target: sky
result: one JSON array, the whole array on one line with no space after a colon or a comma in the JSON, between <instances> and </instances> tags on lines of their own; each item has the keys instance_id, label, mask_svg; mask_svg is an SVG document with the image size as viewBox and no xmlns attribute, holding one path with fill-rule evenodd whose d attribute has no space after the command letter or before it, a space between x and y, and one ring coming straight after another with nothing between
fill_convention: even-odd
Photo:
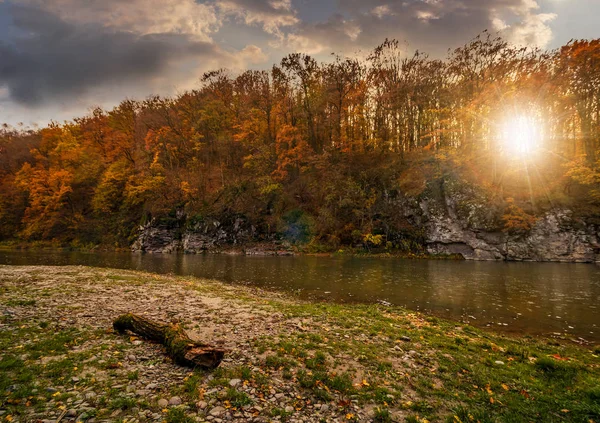
<instances>
[{"instance_id":1,"label":"sky","mask_svg":"<svg viewBox=\"0 0 600 423\"><path fill-rule=\"evenodd\" d=\"M143 99L154 94L173 95L198 86L202 73L224 67L235 73L243 69L267 69L291 52L303 52L327 61L333 52L342 55L364 55L389 37L405 42L411 50L418 49L436 57L444 57L449 49L460 46L484 30L498 33L515 44L554 49L574 38L600 38L600 28L595 21L600 14L600 0L225 0L0 0L0 123L35 125L44 125L52 120L60 122L84 115L97 106L111 108L125 98Z\"/></svg>"}]
</instances>

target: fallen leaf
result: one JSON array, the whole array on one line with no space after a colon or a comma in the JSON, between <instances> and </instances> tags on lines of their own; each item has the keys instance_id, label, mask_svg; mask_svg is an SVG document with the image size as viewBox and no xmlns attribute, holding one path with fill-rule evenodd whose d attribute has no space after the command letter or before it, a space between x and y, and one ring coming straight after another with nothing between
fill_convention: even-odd
<instances>
[{"instance_id":1,"label":"fallen leaf","mask_svg":"<svg viewBox=\"0 0 600 423\"><path fill-rule=\"evenodd\" d=\"M554 354L550 357L552 357L557 360L564 361L570 360L566 357L559 356L561 355L557 353L558 354Z\"/></svg>"}]
</instances>

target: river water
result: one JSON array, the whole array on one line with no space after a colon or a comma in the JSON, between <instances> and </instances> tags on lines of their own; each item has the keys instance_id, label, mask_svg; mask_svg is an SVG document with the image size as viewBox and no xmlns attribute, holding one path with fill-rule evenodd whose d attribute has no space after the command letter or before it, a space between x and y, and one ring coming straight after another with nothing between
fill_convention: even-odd
<instances>
[{"instance_id":1,"label":"river water","mask_svg":"<svg viewBox=\"0 0 600 423\"><path fill-rule=\"evenodd\" d=\"M592 264L491 262L432 260L413 260L390 258L324 257L303 256L293 257L264 257L218 254L203 255L58 252L12 252L0 251L0 264L25 265L81 265L140 270L164 274L191 275L238 284L249 284L272 289L291 291L303 298L341 302L379 303L396 305L475 325L524 334L541 335L561 334L600 343L600 266Z\"/></svg>"}]
</instances>

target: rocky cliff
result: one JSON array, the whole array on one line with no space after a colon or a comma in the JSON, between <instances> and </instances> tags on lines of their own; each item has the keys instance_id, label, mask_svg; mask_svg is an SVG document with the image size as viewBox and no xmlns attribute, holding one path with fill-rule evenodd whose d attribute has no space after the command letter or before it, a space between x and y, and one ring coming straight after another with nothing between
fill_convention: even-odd
<instances>
[{"instance_id":1,"label":"rocky cliff","mask_svg":"<svg viewBox=\"0 0 600 423\"><path fill-rule=\"evenodd\" d=\"M582 222L573 219L571 210L557 210L545 214L539 218L529 233L525 235L513 236L500 231L490 232L471 227L458 220L454 220L446 216L432 216L427 225L427 251L432 254L461 254L465 259L476 260L542 261L581 262L595 262L600 260L600 245L597 229Z\"/></svg>"},{"instance_id":2,"label":"rocky cliff","mask_svg":"<svg viewBox=\"0 0 600 423\"><path fill-rule=\"evenodd\" d=\"M259 234L256 227L245 219L240 217L219 220L212 218L197 220L186 219L185 215L179 214L177 219L166 221L155 219L140 227L138 237L131 247L133 252L166 253L181 252L193 254L207 252L218 252L242 247L246 255L290 255L290 246L275 239L274 235L264 234Z\"/></svg>"},{"instance_id":3,"label":"rocky cliff","mask_svg":"<svg viewBox=\"0 0 600 423\"><path fill-rule=\"evenodd\" d=\"M418 197L405 197L401 195L385 200L392 203L394 212L401 215L424 234L422 242L424 250L433 255L460 255L469 260L546 261L575 262L600 262L600 239L597 226L575 215L571 210L560 208L539 214L529 231L517 234L504 232L501 220L502 209L483 194L463 184L447 182L429 189ZM164 222L155 219L140 228L138 240L132 246L132 250L159 253L181 252L196 253L236 248L244 249L247 254L289 254L290 248L282 246L274 234L263 235L247 220L240 217L222 220L212 219L191 222L182 215L176 221Z\"/></svg>"},{"instance_id":4,"label":"rocky cliff","mask_svg":"<svg viewBox=\"0 0 600 423\"><path fill-rule=\"evenodd\" d=\"M432 254L458 254L469 260L545 261L572 262L595 262L600 260L600 239L597 226L589 223L574 214L571 210L559 208L539 214L530 230L523 233L515 234L503 231L503 225L500 219L502 212L489 198L467 186L451 183L444 184L441 194L434 199L426 194L406 208L416 224L425 228L426 250Z\"/></svg>"}]
</instances>

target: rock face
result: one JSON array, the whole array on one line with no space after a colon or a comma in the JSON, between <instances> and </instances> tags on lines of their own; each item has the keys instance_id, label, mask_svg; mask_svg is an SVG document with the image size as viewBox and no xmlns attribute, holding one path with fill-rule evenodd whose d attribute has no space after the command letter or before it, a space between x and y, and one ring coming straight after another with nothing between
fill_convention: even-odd
<instances>
[{"instance_id":1,"label":"rock face","mask_svg":"<svg viewBox=\"0 0 600 423\"><path fill-rule=\"evenodd\" d=\"M208 251L215 251L225 246L232 246L241 245L256 238L256 229L244 219L239 217L229 221L221 222L215 219L206 219L194 221L186 220L185 216L180 215L179 219L166 223L154 219L140 227L138 237L132 246L132 250L154 253L170 253L180 251L188 253L198 253Z\"/></svg>"},{"instance_id":2,"label":"rock face","mask_svg":"<svg viewBox=\"0 0 600 423\"><path fill-rule=\"evenodd\" d=\"M449 183L443 191L440 199L433 201L425 197L411 207L413 220L424 227L427 251L432 254L458 254L469 260L545 261L574 262L595 262L600 260L600 239L597 226L575 217L573 211L566 209L556 209L545 213L538 217L531 230L524 234L512 235L502 231L501 210L494 210L491 201L470 189L464 187L458 188Z\"/></svg>"},{"instance_id":3,"label":"rock face","mask_svg":"<svg viewBox=\"0 0 600 423\"><path fill-rule=\"evenodd\" d=\"M488 232L462 225L463 222L441 217L433 217L427 224L427 249L430 254L458 254L469 260L549 261L574 262L595 262L600 260L600 245L597 229L581 222L573 221L570 210L557 210L546 214L539 218L530 232L522 236L513 236L500 232Z\"/></svg>"},{"instance_id":4,"label":"rock face","mask_svg":"<svg viewBox=\"0 0 600 423\"><path fill-rule=\"evenodd\" d=\"M504 209L476 189L454 181L446 181L434 187L430 187L419 197L406 197L399 194L392 198L388 197L384 200L392 206L393 210L423 234L421 242L427 252L436 255L460 255L468 260L547 261L574 262L600 262L600 239L597 225L587 222L568 209L556 209L540 214L529 232L516 235L504 232L501 219ZM132 246L132 250L156 253L169 253L179 251L194 253L220 250L227 247L245 247L245 254L274 255L287 255L292 254L284 248L277 248L275 236L262 234L249 222L241 217L221 221L214 219L205 219L193 222L180 215L176 221L164 222L154 220L140 228L138 239ZM256 242L268 242L272 248L246 247Z\"/></svg>"}]
</instances>

